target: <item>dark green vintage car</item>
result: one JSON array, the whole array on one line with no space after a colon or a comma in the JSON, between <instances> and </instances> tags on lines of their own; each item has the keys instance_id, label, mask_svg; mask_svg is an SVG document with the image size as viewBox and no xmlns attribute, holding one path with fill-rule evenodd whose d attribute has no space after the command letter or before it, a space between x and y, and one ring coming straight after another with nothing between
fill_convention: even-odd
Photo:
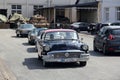
<instances>
[{"instance_id":1,"label":"dark green vintage car","mask_svg":"<svg viewBox=\"0 0 120 80\"><path fill-rule=\"evenodd\" d=\"M49 64L47 63L54 62L68 63L71 62L79 62L80 64L80 66L85 66L87 62L87 61L89 58L88 45L84 43L79 40L79 37L77 32L71 29L49 29L47 30L46 30L42 32L39 40L37 40L37 44L36 42L38 53L38 59L41 59L43 61L43 65L46 66Z\"/></svg>"}]
</instances>

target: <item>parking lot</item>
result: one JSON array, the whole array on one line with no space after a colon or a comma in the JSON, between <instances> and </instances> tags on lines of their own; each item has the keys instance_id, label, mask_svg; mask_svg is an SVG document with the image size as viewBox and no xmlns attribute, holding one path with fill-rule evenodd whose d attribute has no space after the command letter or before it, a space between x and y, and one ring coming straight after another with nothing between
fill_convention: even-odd
<instances>
[{"instance_id":1,"label":"parking lot","mask_svg":"<svg viewBox=\"0 0 120 80\"><path fill-rule=\"evenodd\" d=\"M13 73L16 76L17 80L69 80L67 79L72 80L120 80L120 55L117 55L105 56L100 52L94 52L93 49L93 41L94 35L91 35L85 32L80 33L79 35L82 39L83 37L83 42L87 43L89 45L90 55L90 59L85 67L80 67L77 65L72 63L66 64L62 64L56 63L51 66L47 68L46 68L42 66L42 62L37 59L37 53L35 50L35 46L33 45L29 45L28 43L28 39L23 37L18 38L17 36L16 38L15 30L9 29L1 29L0 32L0 58L2 58L5 62L5 63Z\"/></svg>"}]
</instances>

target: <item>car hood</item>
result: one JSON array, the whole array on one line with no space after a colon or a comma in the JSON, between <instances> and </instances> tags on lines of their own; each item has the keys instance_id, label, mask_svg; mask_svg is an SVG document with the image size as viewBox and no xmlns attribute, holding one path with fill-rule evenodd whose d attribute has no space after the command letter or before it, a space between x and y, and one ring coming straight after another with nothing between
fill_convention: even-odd
<instances>
[{"instance_id":1,"label":"car hood","mask_svg":"<svg viewBox=\"0 0 120 80\"><path fill-rule=\"evenodd\" d=\"M50 46L51 50L80 50L82 44L83 45L83 43L82 43L78 40L56 40L54 41L49 41L45 44L48 44Z\"/></svg>"}]
</instances>

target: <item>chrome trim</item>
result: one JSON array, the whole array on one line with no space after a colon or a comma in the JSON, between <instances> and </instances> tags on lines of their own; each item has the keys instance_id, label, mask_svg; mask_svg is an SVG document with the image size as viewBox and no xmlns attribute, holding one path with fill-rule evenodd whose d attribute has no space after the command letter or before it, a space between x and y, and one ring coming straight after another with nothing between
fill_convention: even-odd
<instances>
[{"instance_id":1,"label":"chrome trim","mask_svg":"<svg viewBox=\"0 0 120 80\"><path fill-rule=\"evenodd\" d=\"M89 56L89 54L84 52L85 51L75 50L64 50L60 51L52 51L47 53L47 55L42 55L44 61L49 62L65 62L63 63L68 62L73 62L84 61L88 61L89 59L90 54ZM80 53L80 58L73 58L75 57L71 58L66 58L68 57L64 58L54 58L53 54L58 53L70 53L71 52L76 52Z\"/></svg>"}]
</instances>

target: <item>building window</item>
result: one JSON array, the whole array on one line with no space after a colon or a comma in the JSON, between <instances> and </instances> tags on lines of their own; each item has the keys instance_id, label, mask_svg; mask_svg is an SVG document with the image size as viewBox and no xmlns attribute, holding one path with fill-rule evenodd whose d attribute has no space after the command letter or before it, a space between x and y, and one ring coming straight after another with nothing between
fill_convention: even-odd
<instances>
[{"instance_id":1,"label":"building window","mask_svg":"<svg viewBox=\"0 0 120 80\"><path fill-rule=\"evenodd\" d=\"M120 7L117 7L116 10L116 18L119 22L120 20Z\"/></svg>"},{"instance_id":2,"label":"building window","mask_svg":"<svg viewBox=\"0 0 120 80\"><path fill-rule=\"evenodd\" d=\"M34 5L34 10L37 9L38 9L44 6L41 5Z\"/></svg>"},{"instance_id":3,"label":"building window","mask_svg":"<svg viewBox=\"0 0 120 80\"><path fill-rule=\"evenodd\" d=\"M40 13L36 10L42 8L44 6L40 5L34 5L33 7L34 11L34 15L38 14Z\"/></svg>"},{"instance_id":4,"label":"building window","mask_svg":"<svg viewBox=\"0 0 120 80\"><path fill-rule=\"evenodd\" d=\"M57 9L56 12L57 16L58 15L64 16L65 14L65 9Z\"/></svg>"},{"instance_id":5,"label":"building window","mask_svg":"<svg viewBox=\"0 0 120 80\"><path fill-rule=\"evenodd\" d=\"M11 6L12 10L11 12L12 14L16 13L21 14L22 13L22 9L21 5L13 5Z\"/></svg>"},{"instance_id":6,"label":"building window","mask_svg":"<svg viewBox=\"0 0 120 80\"><path fill-rule=\"evenodd\" d=\"M105 8L105 21L109 21L109 8Z\"/></svg>"}]
</instances>

